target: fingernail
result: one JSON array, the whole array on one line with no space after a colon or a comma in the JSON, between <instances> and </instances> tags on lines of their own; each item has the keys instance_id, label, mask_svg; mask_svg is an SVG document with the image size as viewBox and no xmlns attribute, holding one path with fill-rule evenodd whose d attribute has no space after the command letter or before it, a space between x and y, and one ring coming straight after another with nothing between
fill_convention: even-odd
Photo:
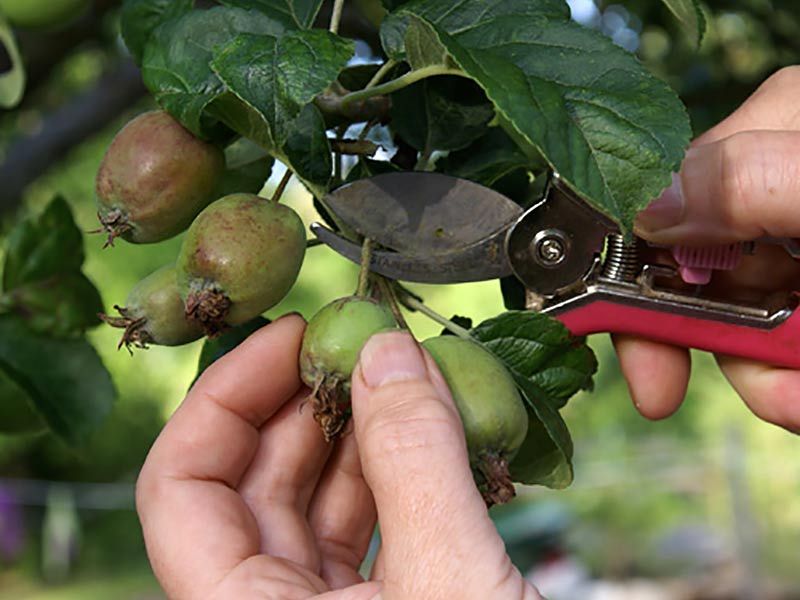
<instances>
[{"instance_id":1,"label":"fingernail","mask_svg":"<svg viewBox=\"0 0 800 600\"><path fill-rule=\"evenodd\" d=\"M427 369L421 350L413 338L408 332L391 332L378 334L371 337L361 350L360 357L360 365L363 378L368 387L374 388L394 382L427 378Z\"/></svg>"},{"instance_id":2,"label":"fingernail","mask_svg":"<svg viewBox=\"0 0 800 600\"><path fill-rule=\"evenodd\" d=\"M650 230L658 230L673 226L679 223L683 214L684 203L681 179L680 174L673 174L671 186L666 189L659 198L655 200L643 211L638 216L638 221L640 225Z\"/></svg>"}]
</instances>

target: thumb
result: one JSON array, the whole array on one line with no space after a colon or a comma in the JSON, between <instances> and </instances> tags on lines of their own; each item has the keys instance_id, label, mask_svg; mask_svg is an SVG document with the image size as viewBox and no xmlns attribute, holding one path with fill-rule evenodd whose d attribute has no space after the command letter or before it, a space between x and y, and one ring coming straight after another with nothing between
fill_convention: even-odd
<instances>
[{"instance_id":1,"label":"thumb","mask_svg":"<svg viewBox=\"0 0 800 600\"><path fill-rule=\"evenodd\" d=\"M405 331L374 335L364 347L352 379L352 404L355 433L365 479L375 499L381 531L384 572L383 600L398 598L463 599L497 597L519 599L525 587L521 577L511 564L504 547L472 478L461 420L444 380L429 355ZM508 590L508 594L499 593L498 587Z\"/></svg>"},{"instance_id":2,"label":"thumb","mask_svg":"<svg viewBox=\"0 0 800 600\"><path fill-rule=\"evenodd\" d=\"M685 156L680 174L674 177L672 186L637 217L636 233L652 242L664 244L713 245L752 240L767 235L778 237L800 237L800 163L796 159L800 144L800 132L786 131L744 131L712 143L695 146Z\"/></svg>"}]
</instances>

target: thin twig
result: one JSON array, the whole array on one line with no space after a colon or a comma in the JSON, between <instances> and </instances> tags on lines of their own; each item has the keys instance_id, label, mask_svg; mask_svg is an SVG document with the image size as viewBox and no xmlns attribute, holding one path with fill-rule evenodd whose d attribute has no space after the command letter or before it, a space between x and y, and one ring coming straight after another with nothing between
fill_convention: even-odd
<instances>
[{"instance_id":1,"label":"thin twig","mask_svg":"<svg viewBox=\"0 0 800 600\"><path fill-rule=\"evenodd\" d=\"M431 163L431 159L433 152L433 148L428 144L426 144L424 150L420 154L414 168L415 171L430 171L432 167Z\"/></svg>"},{"instance_id":2,"label":"thin twig","mask_svg":"<svg viewBox=\"0 0 800 600\"><path fill-rule=\"evenodd\" d=\"M339 101L339 109L344 110L349 106L376 96L387 95L411 85L416 82L429 77L444 75L454 75L465 76L463 72L457 69L441 65L430 65L416 70L410 71L399 77L373 87L351 92L343 96Z\"/></svg>"},{"instance_id":3,"label":"thin twig","mask_svg":"<svg viewBox=\"0 0 800 600\"><path fill-rule=\"evenodd\" d=\"M341 20L343 9L344 4L344 0L335 0L332 12L330 24L329 31L335 34L338 33L339 25Z\"/></svg>"},{"instance_id":4,"label":"thin twig","mask_svg":"<svg viewBox=\"0 0 800 600\"><path fill-rule=\"evenodd\" d=\"M389 59L381 65L381 66L376 72L367 84L364 89L369 89L379 84L386 75L397 63L394 59Z\"/></svg>"},{"instance_id":5,"label":"thin twig","mask_svg":"<svg viewBox=\"0 0 800 600\"><path fill-rule=\"evenodd\" d=\"M313 239L308 239L306 242L306 249L307 249L319 246L324 245L324 242L316 238L311 238Z\"/></svg>"},{"instance_id":6,"label":"thin twig","mask_svg":"<svg viewBox=\"0 0 800 600\"><path fill-rule=\"evenodd\" d=\"M275 202L280 202L283 194L293 174L291 170L287 168L287 169L281 180L275 190L272 196L271 200Z\"/></svg>"},{"instance_id":7,"label":"thin twig","mask_svg":"<svg viewBox=\"0 0 800 600\"><path fill-rule=\"evenodd\" d=\"M365 238L362 245L361 259L357 290L356 291L356 296L366 296L369 282L370 265L372 254L373 241L369 238Z\"/></svg>"},{"instance_id":8,"label":"thin twig","mask_svg":"<svg viewBox=\"0 0 800 600\"><path fill-rule=\"evenodd\" d=\"M377 119L373 119L368 121L362 129L358 137L358 141L364 141L372 128L377 124Z\"/></svg>"},{"instance_id":9,"label":"thin twig","mask_svg":"<svg viewBox=\"0 0 800 600\"><path fill-rule=\"evenodd\" d=\"M396 321L401 328L408 330L410 329L400 307L398 299L391 280L389 280L382 276L377 276L378 285Z\"/></svg>"},{"instance_id":10,"label":"thin twig","mask_svg":"<svg viewBox=\"0 0 800 600\"><path fill-rule=\"evenodd\" d=\"M464 339L472 339L469 331L436 312L423 303L411 296L405 296L401 298L401 302L410 309L418 311L444 327L453 334Z\"/></svg>"}]
</instances>

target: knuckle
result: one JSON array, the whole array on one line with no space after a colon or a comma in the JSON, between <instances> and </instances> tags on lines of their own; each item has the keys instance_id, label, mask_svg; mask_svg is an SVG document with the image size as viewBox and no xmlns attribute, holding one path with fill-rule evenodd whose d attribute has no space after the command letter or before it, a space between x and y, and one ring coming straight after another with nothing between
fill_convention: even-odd
<instances>
[{"instance_id":1,"label":"knuckle","mask_svg":"<svg viewBox=\"0 0 800 600\"><path fill-rule=\"evenodd\" d=\"M794 65L781 68L765 80L761 87L766 90L800 87L800 66Z\"/></svg>"},{"instance_id":2,"label":"knuckle","mask_svg":"<svg viewBox=\"0 0 800 600\"><path fill-rule=\"evenodd\" d=\"M735 229L753 221L755 215L759 215L762 207L760 205L765 196L757 191L765 185L766 172L759 152L753 152L754 141L748 132L734 134L722 144L720 163L720 193L717 199L719 214L723 224Z\"/></svg>"},{"instance_id":3,"label":"knuckle","mask_svg":"<svg viewBox=\"0 0 800 600\"><path fill-rule=\"evenodd\" d=\"M799 191L800 167L794 158L800 150L800 135L765 136L758 132L741 132L731 136L722 143L719 168L719 193L715 201L719 218L723 224L738 231L753 229L756 236L761 232L754 228L772 229L785 223L792 210L791 204Z\"/></svg>"}]
</instances>

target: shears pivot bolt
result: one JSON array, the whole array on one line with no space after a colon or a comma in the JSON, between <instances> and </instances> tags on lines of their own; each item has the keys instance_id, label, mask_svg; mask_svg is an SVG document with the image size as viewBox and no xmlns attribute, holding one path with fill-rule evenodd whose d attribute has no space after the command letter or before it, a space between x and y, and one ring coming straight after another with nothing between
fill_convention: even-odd
<instances>
[{"instance_id":1,"label":"shears pivot bolt","mask_svg":"<svg viewBox=\"0 0 800 600\"><path fill-rule=\"evenodd\" d=\"M546 229L539 232L535 235L531 245L532 255L535 261L540 265L547 268L552 268L557 266L565 260L569 251L569 241L567 237L561 230L555 229Z\"/></svg>"}]
</instances>

